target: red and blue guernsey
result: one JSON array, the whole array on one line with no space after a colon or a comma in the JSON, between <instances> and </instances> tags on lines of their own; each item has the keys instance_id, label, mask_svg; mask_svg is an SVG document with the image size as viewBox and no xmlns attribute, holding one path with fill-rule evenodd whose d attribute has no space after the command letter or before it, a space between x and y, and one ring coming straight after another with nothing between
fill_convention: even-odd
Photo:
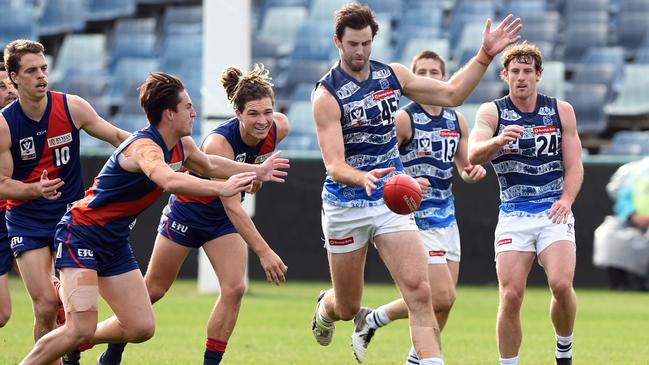
<instances>
[{"instance_id":1,"label":"red and blue guernsey","mask_svg":"<svg viewBox=\"0 0 649 365\"><path fill-rule=\"evenodd\" d=\"M175 171L181 170L184 159L184 152L180 141L169 151L156 127L150 126L133 134L116 149L95 179L93 186L86 191L85 197L74 204L70 211L65 214L58 225L56 233L57 253L56 268L69 267L95 269L100 277L116 275L138 268L133 256L129 240L130 229L137 216L154 202L162 194L162 189L144 174L126 171L119 164L118 157L126 147L136 140L144 138L150 139L160 146L164 154L164 161Z\"/></svg>"},{"instance_id":2,"label":"red and blue guernsey","mask_svg":"<svg viewBox=\"0 0 649 365\"><path fill-rule=\"evenodd\" d=\"M227 234L236 232L235 228L227 216L222 203L219 197L194 197L179 195L171 195L168 204L164 209L158 229L161 235L179 244L189 247L198 248L207 242ZM210 132L222 135L228 142L233 149L235 160L241 162L259 164L266 160L274 151L277 141L277 126L274 122L266 138L253 147L244 143L240 133L240 124L238 118L233 118Z\"/></svg>"},{"instance_id":3,"label":"red and blue guernsey","mask_svg":"<svg viewBox=\"0 0 649 365\"><path fill-rule=\"evenodd\" d=\"M11 250L6 227L5 218L5 214L6 200L0 200L0 275L3 275L11 270L13 255Z\"/></svg>"},{"instance_id":4,"label":"red and blue guernsey","mask_svg":"<svg viewBox=\"0 0 649 365\"><path fill-rule=\"evenodd\" d=\"M6 214L8 234L12 241L12 247L16 256L26 250L51 245L57 224L66 211L69 204L83 197L83 184L79 153L79 132L72 120L68 106L66 94L48 91L46 109L40 121L35 121L27 117L17 101L1 111L7 122L11 136L11 151L13 163L13 179L27 183L39 182L43 170L47 170L49 179L61 178L65 183L59 190L62 194L58 200L48 200L42 197L28 201L8 200L6 206Z\"/></svg>"}]
</instances>

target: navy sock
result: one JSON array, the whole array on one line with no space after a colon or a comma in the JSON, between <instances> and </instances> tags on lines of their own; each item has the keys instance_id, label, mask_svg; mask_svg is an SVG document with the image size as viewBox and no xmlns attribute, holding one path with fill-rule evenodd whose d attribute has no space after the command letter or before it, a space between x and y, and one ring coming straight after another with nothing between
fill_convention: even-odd
<instances>
[{"instance_id":1,"label":"navy sock","mask_svg":"<svg viewBox=\"0 0 649 365\"><path fill-rule=\"evenodd\" d=\"M212 338L208 337L206 341L206 348L204 354L204 361L203 365L218 365L221 361L224 353L227 346L227 341L222 341Z\"/></svg>"},{"instance_id":2,"label":"navy sock","mask_svg":"<svg viewBox=\"0 0 649 365\"><path fill-rule=\"evenodd\" d=\"M119 364L121 363L122 355L125 349L126 343L109 343L105 352L102 358L102 362L106 365Z\"/></svg>"},{"instance_id":3,"label":"navy sock","mask_svg":"<svg viewBox=\"0 0 649 365\"><path fill-rule=\"evenodd\" d=\"M217 352L213 351L205 350L204 355L204 360L203 365L216 365L220 364L221 361L223 356L223 352Z\"/></svg>"}]
</instances>

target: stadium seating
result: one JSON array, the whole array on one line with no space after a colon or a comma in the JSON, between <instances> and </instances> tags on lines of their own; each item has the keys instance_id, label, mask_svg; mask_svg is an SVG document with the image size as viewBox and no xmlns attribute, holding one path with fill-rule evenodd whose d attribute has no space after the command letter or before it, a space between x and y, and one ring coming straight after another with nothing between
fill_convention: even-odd
<instances>
[{"instance_id":1,"label":"stadium seating","mask_svg":"<svg viewBox=\"0 0 649 365\"><path fill-rule=\"evenodd\" d=\"M88 8L86 16L86 20L93 21L108 20L120 17L125 17L134 15L136 10L136 5L135 0L88 0Z\"/></svg>"},{"instance_id":2,"label":"stadium seating","mask_svg":"<svg viewBox=\"0 0 649 365\"><path fill-rule=\"evenodd\" d=\"M36 32L35 20L36 14L33 5L19 3L10 1L5 4L0 5L3 10L3 14L7 14L7 16L3 16L0 22L0 47L4 48L5 45L16 39L31 39L35 38Z\"/></svg>"},{"instance_id":3,"label":"stadium seating","mask_svg":"<svg viewBox=\"0 0 649 365\"><path fill-rule=\"evenodd\" d=\"M84 69L100 72L105 69L107 59L106 48L106 35L102 34L72 34L65 37L57 56L55 64L49 75L52 82L59 82L68 71L77 72L84 72Z\"/></svg>"},{"instance_id":4,"label":"stadium seating","mask_svg":"<svg viewBox=\"0 0 649 365\"><path fill-rule=\"evenodd\" d=\"M85 18L83 15L87 8L84 0L52 0L44 2L45 7L42 15L38 23L38 35L50 35L64 33L77 32L82 30L85 25ZM81 16L70 16L68 13L71 9L75 9L81 13Z\"/></svg>"},{"instance_id":5,"label":"stadium seating","mask_svg":"<svg viewBox=\"0 0 649 365\"><path fill-rule=\"evenodd\" d=\"M605 110L608 115L628 116L649 113L649 64L626 64L624 72L624 79L619 93L613 102L607 104Z\"/></svg>"},{"instance_id":6,"label":"stadium seating","mask_svg":"<svg viewBox=\"0 0 649 365\"><path fill-rule=\"evenodd\" d=\"M598 134L604 132L607 126L606 118L603 109L607 96L608 91L606 86L601 84L575 84L566 94L566 100L573 106L577 120L577 128L579 133L585 133Z\"/></svg>"}]
</instances>

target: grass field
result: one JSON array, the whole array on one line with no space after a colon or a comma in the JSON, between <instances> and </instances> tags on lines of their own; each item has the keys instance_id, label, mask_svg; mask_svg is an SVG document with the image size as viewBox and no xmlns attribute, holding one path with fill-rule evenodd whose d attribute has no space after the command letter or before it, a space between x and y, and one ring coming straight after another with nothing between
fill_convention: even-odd
<instances>
[{"instance_id":1,"label":"grass field","mask_svg":"<svg viewBox=\"0 0 649 365\"><path fill-rule=\"evenodd\" d=\"M223 364L355 364L349 342L352 326L350 322L338 322L333 343L328 347L321 347L315 343L309 328L316 295L326 283L290 283L278 288L261 282L252 282L244 301L237 326L229 344ZM649 295L640 293L625 293L595 290L578 290L579 306L574 349L575 363L579 365L608 364L649 365ZM122 364L202 364L202 353L205 340L205 324L214 302L214 296L197 294L194 281L178 281L167 296L155 306L157 325L155 337L144 344L128 345ZM446 364L497 364L497 354L495 342L495 316L497 305L497 289L493 287L459 287L456 304L442 338ZM531 288L526 295L523 313L524 338L520 356L521 364L553 364L554 346L553 332L547 314L549 295L546 288ZM0 364L15 364L31 349L31 306L20 280L13 278L11 282L13 310L12 318L6 327L0 330ZM370 347L365 364L403 364L409 347L407 321L398 321L378 331ZM396 297L397 293L392 285L367 285L364 295L364 305L377 306ZM82 364L91 365L106 345L100 345L82 354ZM107 317L110 312L102 302L100 317Z\"/></svg>"}]
</instances>

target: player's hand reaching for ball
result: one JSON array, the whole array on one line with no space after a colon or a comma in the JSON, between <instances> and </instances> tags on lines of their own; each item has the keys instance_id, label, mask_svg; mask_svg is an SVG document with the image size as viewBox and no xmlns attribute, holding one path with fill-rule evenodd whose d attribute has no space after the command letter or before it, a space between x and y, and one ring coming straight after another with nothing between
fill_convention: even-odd
<instances>
[{"instance_id":1,"label":"player's hand reaching for ball","mask_svg":"<svg viewBox=\"0 0 649 365\"><path fill-rule=\"evenodd\" d=\"M254 182L256 178L256 172L246 172L233 175L225 181L219 182L220 186L219 196L227 197L232 196L241 192L247 192L252 191Z\"/></svg>"},{"instance_id":2,"label":"player's hand reaching for ball","mask_svg":"<svg viewBox=\"0 0 649 365\"><path fill-rule=\"evenodd\" d=\"M363 180L363 185L365 188L367 196L371 196L371 191L378 188L376 184L380 179L380 178L389 173L395 171L395 167L384 168L376 169L369 171L364 175Z\"/></svg>"},{"instance_id":3,"label":"player's hand reaching for ball","mask_svg":"<svg viewBox=\"0 0 649 365\"><path fill-rule=\"evenodd\" d=\"M60 189L64 185L64 181L59 178L53 179L52 180L48 179L48 175L47 170L43 170L37 187L39 192L41 196L49 200L55 200L61 197L61 192L57 190Z\"/></svg>"},{"instance_id":4,"label":"player's hand reaching for ball","mask_svg":"<svg viewBox=\"0 0 649 365\"><path fill-rule=\"evenodd\" d=\"M261 265L264 270L268 283L275 283L278 287L281 283L286 281L285 276L288 268L281 259L270 247L266 247L263 251L257 253L260 260Z\"/></svg>"}]
</instances>

